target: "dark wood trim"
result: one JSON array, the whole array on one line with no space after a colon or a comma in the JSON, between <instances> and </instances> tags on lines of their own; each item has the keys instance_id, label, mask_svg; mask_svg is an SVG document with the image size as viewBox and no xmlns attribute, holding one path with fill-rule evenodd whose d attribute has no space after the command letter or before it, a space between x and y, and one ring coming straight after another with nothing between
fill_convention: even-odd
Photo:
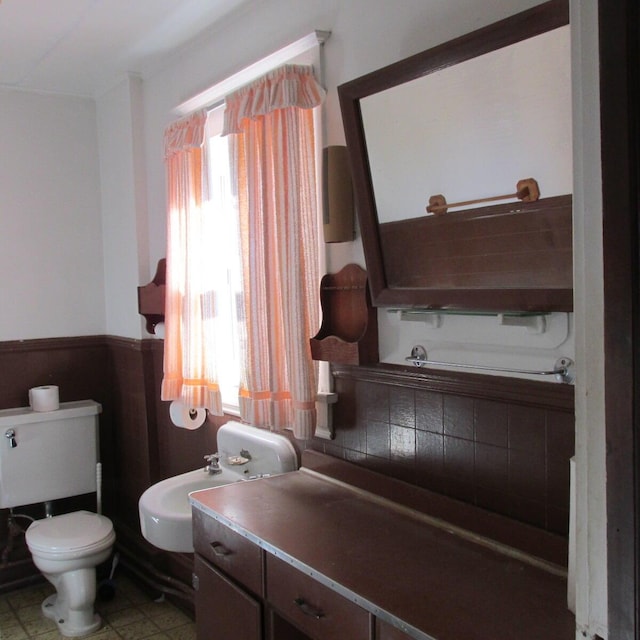
<instances>
[{"instance_id":1,"label":"dark wood trim","mask_svg":"<svg viewBox=\"0 0 640 640\"><path fill-rule=\"evenodd\" d=\"M514 402L520 405L565 411L574 413L574 387L568 384L535 381L522 379L462 372L455 372L424 368L415 368L381 363L377 365L366 366L332 365L332 372L335 377L351 378L363 381L452 394L497 401Z\"/></svg>"},{"instance_id":2,"label":"dark wood trim","mask_svg":"<svg viewBox=\"0 0 640 640\"><path fill-rule=\"evenodd\" d=\"M156 339L138 339L109 335L93 335L89 336L59 337L23 340L0 341L0 353L39 351L63 350L101 346L112 346L140 351L152 350L162 350L164 341Z\"/></svg>"},{"instance_id":3,"label":"dark wood trim","mask_svg":"<svg viewBox=\"0 0 640 640\"><path fill-rule=\"evenodd\" d=\"M143 340L110 335L106 335L104 338L106 344L111 347L115 347L133 350L136 351L144 351L150 347L146 344L154 341L152 340Z\"/></svg>"},{"instance_id":4,"label":"dark wood trim","mask_svg":"<svg viewBox=\"0 0 640 640\"><path fill-rule=\"evenodd\" d=\"M35 351L46 351L101 346L105 346L105 336L101 335L92 335L90 336L62 337L35 339L4 341L0 342L0 353L5 353Z\"/></svg>"},{"instance_id":5,"label":"dark wood trim","mask_svg":"<svg viewBox=\"0 0 640 640\"><path fill-rule=\"evenodd\" d=\"M340 92L347 98L356 99L371 95L389 87L416 79L428 74L460 63L560 27L569 24L569 3L564 0L551 0L431 48L367 74L340 87Z\"/></svg>"},{"instance_id":6,"label":"dark wood trim","mask_svg":"<svg viewBox=\"0 0 640 640\"><path fill-rule=\"evenodd\" d=\"M607 454L607 522L609 637L613 640L637 638L640 634L638 580L640 570L638 540L639 495L638 484L639 434L639 379L637 372L640 365L639 332L639 288L638 248L639 244L638 219L639 200L638 175L640 168L638 142L640 102L638 87L639 72L638 33L640 25L637 0L599 0L601 138L603 211L605 360L605 390Z\"/></svg>"}]
</instances>

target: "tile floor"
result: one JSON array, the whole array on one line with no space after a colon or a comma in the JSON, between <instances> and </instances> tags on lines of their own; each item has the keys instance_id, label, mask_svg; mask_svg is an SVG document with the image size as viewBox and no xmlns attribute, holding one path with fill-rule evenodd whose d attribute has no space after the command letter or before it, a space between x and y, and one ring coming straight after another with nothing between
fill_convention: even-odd
<instances>
[{"instance_id":1,"label":"tile floor","mask_svg":"<svg viewBox=\"0 0 640 640\"><path fill-rule=\"evenodd\" d=\"M96 601L96 609L103 618L103 628L85 638L93 640L196 640L195 625L190 617L168 602L155 602L148 595L125 576L116 576L115 597L109 601ZM0 595L0 640L54 640L65 637L58 632L54 622L42 616L40 609L41 602L55 590L49 585L40 584L6 594Z\"/></svg>"}]
</instances>

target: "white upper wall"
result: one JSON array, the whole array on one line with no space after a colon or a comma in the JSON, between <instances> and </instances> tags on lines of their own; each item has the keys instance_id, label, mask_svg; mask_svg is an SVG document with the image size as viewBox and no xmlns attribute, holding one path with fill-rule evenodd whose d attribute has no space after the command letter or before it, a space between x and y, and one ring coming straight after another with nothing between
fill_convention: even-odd
<instances>
[{"instance_id":1,"label":"white upper wall","mask_svg":"<svg viewBox=\"0 0 640 640\"><path fill-rule=\"evenodd\" d=\"M0 341L100 334L104 333L105 302L104 297L98 159L95 105L92 100L13 91L0 91L0 139L3 145L0 160L0 279Z\"/></svg>"},{"instance_id":2,"label":"white upper wall","mask_svg":"<svg viewBox=\"0 0 640 640\"><path fill-rule=\"evenodd\" d=\"M165 179L162 155L162 139L164 127L178 117L175 110L178 105L247 66L316 29L330 31L331 35L324 47L324 76L326 91L324 144L344 144L344 132L336 88L342 83L538 4L537 0L495 0L483 2L479 12L477 0L450 0L446 2L418 0L352 0L268 0L252 3L247 10L175 55L171 64L144 80L144 101L149 213L149 249L151 274L158 259L165 256ZM575 356L570 320L565 313L550 319L551 333L535 334L521 328L498 327L496 319L462 319L464 326L460 331L459 320L445 319L447 333L418 322L398 322L396 317L381 309L378 313L381 361L402 364L414 345L423 344L435 360L521 369L550 370L558 358ZM352 261L365 266L360 237L354 242L328 246L327 269L333 273Z\"/></svg>"},{"instance_id":3,"label":"white upper wall","mask_svg":"<svg viewBox=\"0 0 640 640\"><path fill-rule=\"evenodd\" d=\"M167 124L177 117L173 110L181 103L245 67L316 29L331 31L331 36L325 46L325 82L327 91L325 144L344 144L344 134L337 93L337 85L457 36L538 4L537 0L485 0L479 12L477 0L450 0L446 2L418 0L316 0L268 0L254 3L191 46L176 54L173 63L145 80L145 114L148 190L150 218L149 241L150 259L153 266L165 251L164 203L165 199L164 170L162 163L162 133ZM357 242L330 250L330 267L334 270L351 261L362 262L361 244Z\"/></svg>"},{"instance_id":4,"label":"white upper wall","mask_svg":"<svg viewBox=\"0 0 640 640\"><path fill-rule=\"evenodd\" d=\"M142 82L139 78L127 77L102 96L98 102L97 110L100 151L100 171L102 195L103 241L104 248L106 313L105 325L107 334L132 338L142 338L142 320L138 312L137 287L149 281L147 239L146 185L144 178L144 153L141 142L143 133L141 101L142 97Z\"/></svg>"}]
</instances>

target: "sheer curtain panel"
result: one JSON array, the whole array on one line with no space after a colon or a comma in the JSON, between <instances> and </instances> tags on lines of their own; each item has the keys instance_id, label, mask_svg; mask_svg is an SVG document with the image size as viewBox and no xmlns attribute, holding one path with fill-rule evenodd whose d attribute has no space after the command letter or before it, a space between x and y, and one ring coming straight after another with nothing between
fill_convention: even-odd
<instances>
[{"instance_id":1,"label":"sheer curtain panel","mask_svg":"<svg viewBox=\"0 0 640 640\"><path fill-rule=\"evenodd\" d=\"M209 213L205 137L206 111L200 111L169 126L165 132L165 158L168 188L166 301L165 310L164 377L162 383L161 396L163 400L179 400L189 407L203 407L217 415L222 415L222 403L217 378L215 356L215 296L210 274L214 273L212 252L206 243L211 217Z\"/></svg>"},{"instance_id":2,"label":"sheer curtain panel","mask_svg":"<svg viewBox=\"0 0 640 640\"><path fill-rule=\"evenodd\" d=\"M313 109L321 104L324 93L309 67L286 65L227 97L225 114L225 133L231 133L232 164L237 181L243 268L245 336L242 343L244 367L240 389L240 412L243 419L251 424L278 430L291 427L296 438L307 439L313 436L315 425L315 400L317 392L317 366L311 358L309 339L317 331L319 324L318 289L319 285L316 162L316 135Z\"/></svg>"}]
</instances>

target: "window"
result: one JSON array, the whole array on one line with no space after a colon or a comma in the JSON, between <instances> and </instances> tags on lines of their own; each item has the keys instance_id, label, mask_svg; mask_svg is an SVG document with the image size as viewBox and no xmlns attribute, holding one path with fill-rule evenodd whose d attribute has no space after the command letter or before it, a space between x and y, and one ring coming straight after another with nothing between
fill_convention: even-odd
<instances>
[{"instance_id":1,"label":"window","mask_svg":"<svg viewBox=\"0 0 640 640\"><path fill-rule=\"evenodd\" d=\"M165 400L179 399L191 407L204 406L217 415L238 406L241 418L253 425L275 429L291 427L296 437L309 439L314 433L318 367L311 359L309 339L319 327L318 285L320 256L317 173L318 136L317 109L325 95L309 66L284 65L227 97L222 118L220 110L195 113L171 126L165 135L169 190L165 362L162 396Z\"/></svg>"},{"instance_id":2,"label":"window","mask_svg":"<svg viewBox=\"0 0 640 640\"><path fill-rule=\"evenodd\" d=\"M208 173L210 220L206 230L207 242L211 245L214 273L211 281L214 287L216 334L229 337L217 343L218 378L223 409L227 413L238 414L238 400L241 360L240 341L243 330L241 323L242 274L241 270L237 199L234 195L230 174L228 137L222 136L223 118L223 106L208 113L205 143L208 151L205 155Z\"/></svg>"}]
</instances>

